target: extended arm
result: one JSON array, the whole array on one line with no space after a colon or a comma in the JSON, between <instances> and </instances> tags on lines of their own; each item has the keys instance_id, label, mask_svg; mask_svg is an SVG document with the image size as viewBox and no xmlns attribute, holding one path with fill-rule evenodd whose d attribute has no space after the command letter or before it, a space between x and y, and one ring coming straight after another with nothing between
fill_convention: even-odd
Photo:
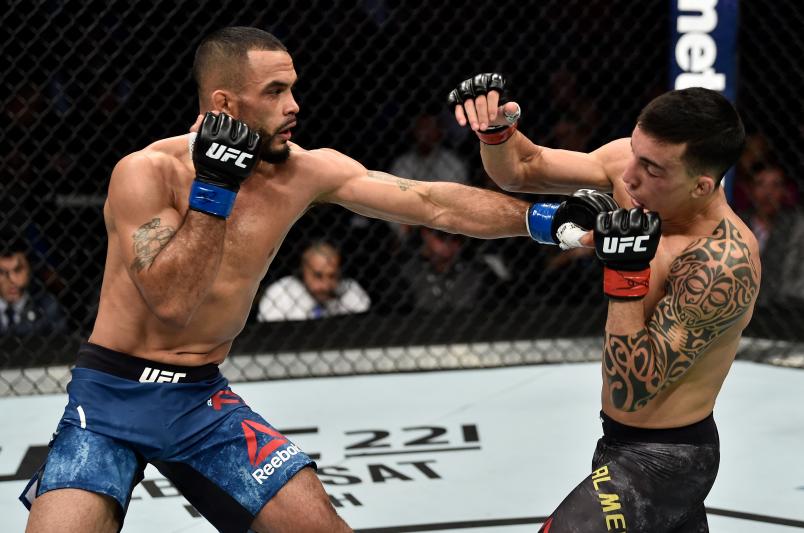
<instances>
[{"instance_id":1,"label":"extended arm","mask_svg":"<svg viewBox=\"0 0 804 533\"><path fill-rule=\"evenodd\" d=\"M750 259L748 248L733 225L725 219L717 228L714 237L701 239L692 244L673 262L668 279L667 294L661 299L649 320L645 320L642 300L612 300L609 304L604 353L604 374L613 405L623 411L635 411L644 406L663 389L680 379L711 345L752 307L759 285L758 275Z\"/></svg>"},{"instance_id":2,"label":"extended arm","mask_svg":"<svg viewBox=\"0 0 804 533\"><path fill-rule=\"evenodd\" d=\"M370 171L355 161L341 154L330 151L327 158L331 161L330 167L341 176L336 187L321 197L320 201L336 203L363 215L402 223L427 226L454 233L460 233L479 238L495 238L527 235L525 220L528 203L497 192L448 182L420 182L377 171Z\"/></svg>"}]
</instances>

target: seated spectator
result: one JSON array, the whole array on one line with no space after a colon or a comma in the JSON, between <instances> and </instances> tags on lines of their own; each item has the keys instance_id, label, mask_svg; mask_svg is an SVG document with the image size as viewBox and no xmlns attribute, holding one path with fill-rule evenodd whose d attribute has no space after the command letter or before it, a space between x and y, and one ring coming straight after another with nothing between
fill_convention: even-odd
<instances>
[{"instance_id":1,"label":"seated spectator","mask_svg":"<svg viewBox=\"0 0 804 533\"><path fill-rule=\"evenodd\" d=\"M497 255L482 254L469 257L464 253L467 240L464 236L444 232L420 226L421 247L402 266L401 275L409 287L405 307L411 307L416 312L432 312L454 310L472 310L485 305L492 305L496 300L497 292L511 276L505 265L501 263Z\"/></svg>"},{"instance_id":2,"label":"seated spectator","mask_svg":"<svg viewBox=\"0 0 804 533\"><path fill-rule=\"evenodd\" d=\"M399 176L422 181L449 181L468 184L469 174L467 164L452 151L441 144L444 134L443 128L439 122L439 116L423 113L416 118L412 128L413 145L411 149L395 158L391 164L390 173Z\"/></svg>"},{"instance_id":3,"label":"seated spectator","mask_svg":"<svg viewBox=\"0 0 804 533\"><path fill-rule=\"evenodd\" d=\"M27 248L22 240L16 239L12 240L4 239L0 246L0 333L5 336L20 336L41 335L53 333L63 333L66 329L66 317L60 305L54 296L42 290L33 290L31 286L32 276L27 254Z\"/></svg>"},{"instance_id":4,"label":"seated spectator","mask_svg":"<svg viewBox=\"0 0 804 533\"><path fill-rule=\"evenodd\" d=\"M761 303L804 303L804 221L804 213L793 201L787 176L780 167L772 166L757 171L753 174L749 194L751 207L740 214L744 221L752 230L758 241L763 272L758 300Z\"/></svg>"},{"instance_id":5,"label":"seated spectator","mask_svg":"<svg viewBox=\"0 0 804 533\"><path fill-rule=\"evenodd\" d=\"M325 242L318 241L306 248L302 255L300 273L298 277L294 275L284 277L269 285L259 303L258 308L257 320L262 322L317 319L332 316L366 312L371 304L369 296L354 279L341 279L341 258L339 252L331 245Z\"/></svg>"}]
</instances>

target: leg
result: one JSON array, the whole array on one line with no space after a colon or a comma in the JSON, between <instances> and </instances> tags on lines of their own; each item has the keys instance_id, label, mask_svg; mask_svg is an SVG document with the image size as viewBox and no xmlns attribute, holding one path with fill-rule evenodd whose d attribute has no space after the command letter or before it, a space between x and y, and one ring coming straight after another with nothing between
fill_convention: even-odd
<instances>
[{"instance_id":1,"label":"leg","mask_svg":"<svg viewBox=\"0 0 804 533\"><path fill-rule=\"evenodd\" d=\"M704 504L701 504L699 508L691 514L690 518L682 525L673 531L672 533L709 533L708 521Z\"/></svg>"},{"instance_id":2,"label":"leg","mask_svg":"<svg viewBox=\"0 0 804 533\"><path fill-rule=\"evenodd\" d=\"M111 497L90 492L79 489L60 489L48 492L37 498L32 505L25 533L47 533L57 531L67 533L112 533L119 530L117 502Z\"/></svg>"},{"instance_id":3,"label":"leg","mask_svg":"<svg viewBox=\"0 0 804 533\"><path fill-rule=\"evenodd\" d=\"M228 388L216 393L214 397L227 400L199 405L184 421L191 428L201 428L204 436L195 444L152 464L162 472L197 510L216 528L223 533L241 533L252 527L260 532L291 531L349 531L338 517L313 469L315 463L296 445L243 403L241 398Z\"/></svg>"},{"instance_id":4,"label":"leg","mask_svg":"<svg viewBox=\"0 0 804 533\"><path fill-rule=\"evenodd\" d=\"M44 467L35 475L23 494L23 500L30 508L27 532L113 532L120 529L133 486L141 480L144 465L135 452L118 441L71 425L62 425L53 441Z\"/></svg>"},{"instance_id":5,"label":"leg","mask_svg":"<svg viewBox=\"0 0 804 533\"><path fill-rule=\"evenodd\" d=\"M311 532L332 533L353 531L337 514L315 473L311 468L304 468L293 477L262 509L250 527L258 533Z\"/></svg>"}]
</instances>

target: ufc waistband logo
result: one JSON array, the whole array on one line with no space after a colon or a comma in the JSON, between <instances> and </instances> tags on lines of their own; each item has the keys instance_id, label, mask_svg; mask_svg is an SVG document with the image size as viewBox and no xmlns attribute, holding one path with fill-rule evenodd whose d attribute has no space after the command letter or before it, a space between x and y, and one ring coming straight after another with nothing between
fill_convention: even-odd
<instances>
[{"instance_id":1,"label":"ufc waistband logo","mask_svg":"<svg viewBox=\"0 0 804 533\"><path fill-rule=\"evenodd\" d=\"M642 236L634 237L631 236L627 237L604 237L603 250L606 253L623 253L630 248L637 252L644 252L648 249L642 244L648 240L650 236Z\"/></svg>"},{"instance_id":2,"label":"ufc waistband logo","mask_svg":"<svg viewBox=\"0 0 804 533\"><path fill-rule=\"evenodd\" d=\"M241 168L247 168L244 162L244 160L255 157L251 154L245 153L237 149L213 142L207 151L205 155L210 158L224 162L236 158L235 165Z\"/></svg>"},{"instance_id":3,"label":"ufc waistband logo","mask_svg":"<svg viewBox=\"0 0 804 533\"><path fill-rule=\"evenodd\" d=\"M181 373L157 369L153 369L146 366L143 372L139 379L139 382L170 383L175 383L180 382L181 378L186 377L187 373Z\"/></svg>"}]
</instances>

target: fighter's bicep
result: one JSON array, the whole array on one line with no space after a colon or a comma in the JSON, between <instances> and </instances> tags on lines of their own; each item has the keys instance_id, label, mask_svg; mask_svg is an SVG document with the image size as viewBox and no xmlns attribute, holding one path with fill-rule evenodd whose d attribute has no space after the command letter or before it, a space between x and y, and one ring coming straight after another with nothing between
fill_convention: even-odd
<instances>
[{"instance_id":1,"label":"fighter's bicep","mask_svg":"<svg viewBox=\"0 0 804 533\"><path fill-rule=\"evenodd\" d=\"M107 215L114 226L120 252L131 274L135 275L150 266L156 256L172 237L180 226L182 217L173 204L172 195L159 171L147 157L134 155L123 159L114 169L109 187Z\"/></svg>"},{"instance_id":2,"label":"fighter's bicep","mask_svg":"<svg viewBox=\"0 0 804 533\"><path fill-rule=\"evenodd\" d=\"M419 224L432 218L433 205L426 200L429 184L396 176L380 171L368 170L361 166L332 192L327 196L326 200L343 206L353 211L367 216L411 224Z\"/></svg>"}]
</instances>

